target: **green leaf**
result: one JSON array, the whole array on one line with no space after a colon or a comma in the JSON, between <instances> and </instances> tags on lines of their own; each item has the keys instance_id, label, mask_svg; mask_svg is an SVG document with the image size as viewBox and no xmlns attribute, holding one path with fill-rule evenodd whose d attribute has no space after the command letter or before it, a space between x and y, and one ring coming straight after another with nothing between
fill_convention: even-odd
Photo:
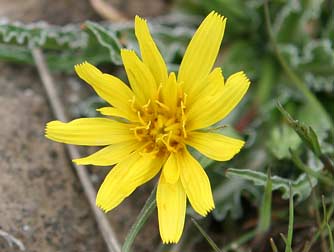
<instances>
[{"instance_id":1,"label":"green leaf","mask_svg":"<svg viewBox=\"0 0 334 252\"><path fill-rule=\"evenodd\" d=\"M112 62L117 65L121 65L122 63L121 57L120 54L121 47L122 47L116 35L99 24L90 21L86 21L88 22L85 22L84 26L87 32L90 33L89 47L94 48L98 47L96 44L96 42L105 49L104 51L100 51L101 54L105 53L109 54L111 62Z\"/></svg>"},{"instance_id":2,"label":"green leaf","mask_svg":"<svg viewBox=\"0 0 334 252\"><path fill-rule=\"evenodd\" d=\"M11 62L13 62L25 64L34 64L34 61L32 57L31 51L28 49L13 45L9 45L0 43L0 59Z\"/></svg>"},{"instance_id":3,"label":"green leaf","mask_svg":"<svg viewBox=\"0 0 334 252\"><path fill-rule=\"evenodd\" d=\"M75 25L57 26L49 25L43 22L39 22L28 24L24 24L17 22L13 23L5 21L0 22L0 42L7 44L24 46L29 48L36 47L41 47L47 49L75 49L84 48L87 46L88 38L87 34L81 30L79 26Z\"/></svg>"},{"instance_id":4,"label":"green leaf","mask_svg":"<svg viewBox=\"0 0 334 252\"><path fill-rule=\"evenodd\" d=\"M320 173L322 171L316 171L313 169L304 164L299 157L296 152L290 149L291 157L292 160L296 166L297 167L304 172L309 175L317 179L327 185L334 187L334 182L333 178L331 178Z\"/></svg>"},{"instance_id":5,"label":"green leaf","mask_svg":"<svg viewBox=\"0 0 334 252\"><path fill-rule=\"evenodd\" d=\"M313 177L309 180L306 174L302 174L295 180L291 180L277 176L271 176L272 184L272 191L279 190L282 192L282 199L289 199L289 186L291 182L293 196L297 196L297 200L298 202L302 201L308 197L311 193L312 189L317 183L317 179L313 178ZM265 186L267 182L267 175L264 173L259 171L255 171L247 169L239 169L229 168L226 173L226 177L231 178L240 178L245 180L252 181L255 185L260 186Z\"/></svg>"},{"instance_id":6,"label":"green leaf","mask_svg":"<svg viewBox=\"0 0 334 252\"><path fill-rule=\"evenodd\" d=\"M310 39L310 35L308 30L304 27L309 26L310 19L311 20L319 17L321 9L321 6L324 0L302 0L298 1L283 1L284 5L280 9L276 11L277 13L276 17L274 21L274 30L276 37L277 43L293 43L300 44Z\"/></svg>"},{"instance_id":7,"label":"green leaf","mask_svg":"<svg viewBox=\"0 0 334 252\"><path fill-rule=\"evenodd\" d=\"M277 15L273 23L273 28L275 36L276 34L276 39L278 43L294 40L300 39L302 34L301 23L302 19L300 18L303 13L302 5L301 5L300 1L287 1L285 5L279 10Z\"/></svg>"},{"instance_id":8,"label":"green leaf","mask_svg":"<svg viewBox=\"0 0 334 252\"><path fill-rule=\"evenodd\" d=\"M334 50L333 41L325 36L317 40L307 40L302 46L298 46L290 43L280 44L279 47L282 54L285 59L294 70L298 72L310 89L319 92L321 91L331 93L334 89Z\"/></svg>"},{"instance_id":9,"label":"green leaf","mask_svg":"<svg viewBox=\"0 0 334 252\"><path fill-rule=\"evenodd\" d=\"M307 126L301 122L298 121L293 119L289 113L284 109L280 103L278 103L277 106L278 109L282 114L291 128L293 128L300 137L315 154L316 156L320 157L322 153L321 150L317 135L316 134L312 128Z\"/></svg>"},{"instance_id":10,"label":"green leaf","mask_svg":"<svg viewBox=\"0 0 334 252\"><path fill-rule=\"evenodd\" d=\"M279 159L289 158L290 156L289 148L293 149L297 149L300 145L301 141L299 137L293 129L292 129L288 126L284 124L282 125L274 126L270 132L270 135L267 144L268 149Z\"/></svg>"},{"instance_id":11,"label":"green leaf","mask_svg":"<svg viewBox=\"0 0 334 252\"><path fill-rule=\"evenodd\" d=\"M232 219L237 219L243 215L243 210L241 202L241 197L244 192L252 195L255 200L259 200L261 196L260 191L255 187L243 179L236 177L238 176L232 177L231 175L230 179L223 181L221 180L219 184L214 186L213 193L215 201L215 208L213 211L213 215L216 220L220 221L224 219L229 213Z\"/></svg>"},{"instance_id":12,"label":"green leaf","mask_svg":"<svg viewBox=\"0 0 334 252\"><path fill-rule=\"evenodd\" d=\"M234 73L242 70L246 72L248 76L252 77L257 75L260 70L262 66L259 55L258 56L258 51L254 50L254 46L243 40L236 40L223 55L224 59L223 70L225 76L228 76Z\"/></svg>"},{"instance_id":13,"label":"green leaf","mask_svg":"<svg viewBox=\"0 0 334 252\"><path fill-rule=\"evenodd\" d=\"M133 49L138 49L138 45L135 37L132 23L130 24L116 24L104 25L88 21L81 25L52 26L45 23L39 23L25 24L4 22L0 23L0 60L4 60L14 62L28 64L33 64L29 49L33 47L39 47L45 50L44 53L50 68L54 70L73 72L73 66L86 60L95 65L103 63L111 62L116 65L122 65L120 54L122 45ZM178 67L174 64L169 64L175 61L179 61L189 41L193 34L193 29L184 26L180 26L177 22L162 21L157 22L151 29L153 36L169 67L173 72Z\"/></svg>"}]
</instances>

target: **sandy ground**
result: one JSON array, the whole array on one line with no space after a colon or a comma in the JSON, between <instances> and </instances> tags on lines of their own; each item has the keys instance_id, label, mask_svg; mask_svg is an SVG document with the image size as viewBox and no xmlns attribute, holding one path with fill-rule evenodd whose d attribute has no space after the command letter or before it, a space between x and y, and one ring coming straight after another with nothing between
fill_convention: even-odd
<instances>
[{"instance_id":1,"label":"sandy ground","mask_svg":"<svg viewBox=\"0 0 334 252\"><path fill-rule=\"evenodd\" d=\"M106 249L80 184L68 160L62 144L52 142L44 138L44 124L53 119L51 111L37 73L34 68L0 62L0 175L0 252L20 251L20 247L9 243L5 238L7 234L14 238L30 252L45 251L51 252L55 251L78 252L90 251L98 252ZM44 20L53 24L65 24L69 22L81 22L87 19L100 20L100 18L89 5L89 1L65 0L52 1L48 0L0 0L0 18L6 17L12 20L19 20L25 22ZM110 222L116 231L118 238L122 242L144 203L152 187L152 183L138 189L130 198L108 215ZM157 1L147 0L142 1L132 0L121 1L111 0L117 8L129 16L139 14L144 16L157 15L164 11L166 7L166 0ZM84 95L90 94L90 90L75 77L55 75L55 79L62 94L65 90L68 95L63 97L65 104L74 105ZM160 242L158 234L157 218L155 213L137 239L134 251L153 251L153 246ZM97 188L110 168L91 168L92 178Z\"/></svg>"},{"instance_id":2,"label":"sandy ground","mask_svg":"<svg viewBox=\"0 0 334 252\"><path fill-rule=\"evenodd\" d=\"M105 251L104 244L99 234L87 202L80 185L67 160L62 146L45 139L43 132L44 124L51 119L50 111L37 74L34 70L1 64L0 71L0 116L1 120L0 141L0 172L1 176L0 185L0 229L12 235L21 241L28 251ZM10 250L7 242L0 237L0 248L6 251L18 251L17 248Z\"/></svg>"}]
</instances>

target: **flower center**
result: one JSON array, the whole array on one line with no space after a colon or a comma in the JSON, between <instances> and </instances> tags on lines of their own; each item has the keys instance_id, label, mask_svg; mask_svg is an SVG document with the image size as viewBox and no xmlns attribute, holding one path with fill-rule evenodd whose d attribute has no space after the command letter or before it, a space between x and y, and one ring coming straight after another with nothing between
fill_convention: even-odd
<instances>
[{"instance_id":1,"label":"flower center","mask_svg":"<svg viewBox=\"0 0 334 252\"><path fill-rule=\"evenodd\" d=\"M158 98L153 101L149 100L144 106L133 106L133 109L137 112L138 121L137 126L131 129L138 140L144 143L144 152L147 153L162 154L168 152L175 152L184 147L184 140L187 136L185 128L185 98L178 98L176 109L172 109L163 102L161 98Z\"/></svg>"}]
</instances>

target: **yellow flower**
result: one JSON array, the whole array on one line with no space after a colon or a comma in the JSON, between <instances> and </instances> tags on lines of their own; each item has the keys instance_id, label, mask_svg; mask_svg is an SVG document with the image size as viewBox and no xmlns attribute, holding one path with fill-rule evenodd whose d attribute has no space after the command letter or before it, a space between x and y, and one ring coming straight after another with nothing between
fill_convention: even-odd
<instances>
[{"instance_id":1,"label":"yellow flower","mask_svg":"<svg viewBox=\"0 0 334 252\"><path fill-rule=\"evenodd\" d=\"M138 57L134 51L125 49L120 52L131 88L114 76L102 72L87 62L74 66L78 76L89 84L110 106L98 109L102 115L110 116L106 118L80 118L67 123L56 121L49 122L46 127L46 137L55 141L70 144L93 146L106 146L92 155L74 160L76 164L106 166L115 165L106 177L97 194L96 204L105 211L109 211L117 206L139 186L153 178L161 171L156 194L160 234L164 243L175 243L179 241L184 225L187 198L195 211L205 217L214 207L214 203L209 180L204 170L196 159L188 152L187 145L191 146L209 158L220 161L230 160L243 147L243 141L218 134L201 131L226 117L240 101L251 84L243 72L235 73L225 81L220 68L212 69L220 47L227 19L212 11L204 20L194 35L186 51L177 76L173 73L168 74L166 65L150 34L146 21L136 15L135 22L135 34L138 40L142 58Z\"/></svg>"}]
</instances>

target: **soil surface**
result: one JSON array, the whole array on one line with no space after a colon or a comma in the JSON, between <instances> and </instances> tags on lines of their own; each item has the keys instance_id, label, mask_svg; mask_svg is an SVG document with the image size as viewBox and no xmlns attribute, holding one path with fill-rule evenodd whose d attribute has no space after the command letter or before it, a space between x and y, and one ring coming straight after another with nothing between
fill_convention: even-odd
<instances>
[{"instance_id":1,"label":"soil surface","mask_svg":"<svg viewBox=\"0 0 334 252\"><path fill-rule=\"evenodd\" d=\"M102 20L99 15L92 7L89 0L24 0L0 0L0 18L5 17L14 21L33 22L43 20L53 24L63 25L72 22L76 23L88 20ZM125 16L131 19L136 15L147 16L158 16L167 11L170 1L166 0L103 0Z\"/></svg>"},{"instance_id":2,"label":"soil surface","mask_svg":"<svg viewBox=\"0 0 334 252\"><path fill-rule=\"evenodd\" d=\"M105 251L104 243L98 231L87 201L79 183L67 160L63 146L48 140L44 137L44 124L51 119L51 114L37 74L34 70L20 67L1 64L0 69L0 116L1 120L0 143L0 230L8 233L21 241L27 251L88 251ZM0 251L19 251L17 246L11 249L7 241L0 235Z\"/></svg>"}]
</instances>

